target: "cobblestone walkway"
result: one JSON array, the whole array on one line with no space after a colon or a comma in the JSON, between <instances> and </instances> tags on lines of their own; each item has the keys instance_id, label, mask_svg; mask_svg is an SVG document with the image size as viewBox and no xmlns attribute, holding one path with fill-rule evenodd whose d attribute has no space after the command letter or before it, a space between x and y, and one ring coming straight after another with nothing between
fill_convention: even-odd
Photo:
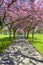
<instances>
[{"instance_id":1,"label":"cobblestone walkway","mask_svg":"<svg viewBox=\"0 0 43 65\"><path fill-rule=\"evenodd\" d=\"M0 65L43 65L43 58L31 45L24 39L17 39L17 41L16 39L10 47L8 47L8 50L7 48L3 54L0 54Z\"/></svg>"}]
</instances>

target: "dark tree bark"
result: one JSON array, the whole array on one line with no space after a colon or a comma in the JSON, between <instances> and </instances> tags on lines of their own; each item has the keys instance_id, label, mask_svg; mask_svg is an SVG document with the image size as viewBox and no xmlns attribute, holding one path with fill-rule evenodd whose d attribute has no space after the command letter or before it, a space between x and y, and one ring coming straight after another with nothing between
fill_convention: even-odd
<instances>
[{"instance_id":1,"label":"dark tree bark","mask_svg":"<svg viewBox=\"0 0 43 65\"><path fill-rule=\"evenodd\" d=\"M6 12L4 12L4 16L3 17L2 22L3 24L6 16Z\"/></svg>"},{"instance_id":2,"label":"dark tree bark","mask_svg":"<svg viewBox=\"0 0 43 65\"><path fill-rule=\"evenodd\" d=\"M12 1L8 6L8 8L15 2L18 0L12 0Z\"/></svg>"},{"instance_id":3,"label":"dark tree bark","mask_svg":"<svg viewBox=\"0 0 43 65\"><path fill-rule=\"evenodd\" d=\"M32 43L34 40L34 29L33 27L32 34Z\"/></svg>"},{"instance_id":4,"label":"dark tree bark","mask_svg":"<svg viewBox=\"0 0 43 65\"><path fill-rule=\"evenodd\" d=\"M2 0L1 5L0 3L0 8L2 4L3 4L4 0Z\"/></svg>"},{"instance_id":5,"label":"dark tree bark","mask_svg":"<svg viewBox=\"0 0 43 65\"><path fill-rule=\"evenodd\" d=\"M27 40L29 36L29 31L27 31Z\"/></svg>"},{"instance_id":6,"label":"dark tree bark","mask_svg":"<svg viewBox=\"0 0 43 65\"><path fill-rule=\"evenodd\" d=\"M13 33L14 32L13 36L15 39L15 33L16 31L14 29Z\"/></svg>"},{"instance_id":7,"label":"dark tree bark","mask_svg":"<svg viewBox=\"0 0 43 65\"><path fill-rule=\"evenodd\" d=\"M0 19L0 28L3 28L4 19L5 19L6 12L4 12L4 14L3 18Z\"/></svg>"}]
</instances>

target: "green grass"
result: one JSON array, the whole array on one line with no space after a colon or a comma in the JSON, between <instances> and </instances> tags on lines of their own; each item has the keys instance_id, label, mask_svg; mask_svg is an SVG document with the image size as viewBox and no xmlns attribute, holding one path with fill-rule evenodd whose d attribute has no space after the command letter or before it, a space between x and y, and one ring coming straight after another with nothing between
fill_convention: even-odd
<instances>
[{"instance_id":1,"label":"green grass","mask_svg":"<svg viewBox=\"0 0 43 65\"><path fill-rule=\"evenodd\" d=\"M11 41L9 38L9 35L4 35L0 34L0 52L3 52L5 48L7 48L10 43L11 45L11 43L13 39L13 37Z\"/></svg>"},{"instance_id":2,"label":"green grass","mask_svg":"<svg viewBox=\"0 0 43 65\"><path fill-rule=\"evenodd\" d=\"M34 37L34 42L32 44L32 35L30 33L28 40L33 46L33 48L34 46L37 51L38 49L38 51L42 56L43 54L43 34L35 34ZM9 39L9 35L1 35L0 33L0 52L3 52L4 49L8 47L9 43L10 45L11 43L13 39L13 37L11 41Z\"/></svg>"},{"instance_id":3,"label":"green grass","mask_svg":"<svg viewBox=\"0 0 43 65\"><path fill-rule=\"evenodd\" d=\"M30 33L28 40L29 42L30 40L30 42L37 51L42 55L43 55L43 34L35 34L34 37L34 41L32 43L32 35Z\"/></svg>"}]
</instances>

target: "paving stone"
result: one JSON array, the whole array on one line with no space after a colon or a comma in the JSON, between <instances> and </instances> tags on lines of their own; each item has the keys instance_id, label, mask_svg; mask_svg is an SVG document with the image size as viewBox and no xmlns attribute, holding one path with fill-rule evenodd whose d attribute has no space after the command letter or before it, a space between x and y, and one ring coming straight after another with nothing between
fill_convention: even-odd
<instances>
[{"instance_id":1,"label":"paving stone","mask_svg":"<svg viewBox=\"0 0 43 65\"><path fill-rule=\"evenodd\" d=\"M26 58L22 61L26 64L28 63L29 65L29 60L30 59Z\"/></svg>"},{"instance_id":2,"label":"paving stone","mask_svg":"<svg viewBox=\"0 0 43 65\"><path fill-rule=\"evenodd\" d=\"M1 56L0 59L1 61Z\"/></svg>"},{"instance_id":3,"label":"paving stone","mask_svg":"<svg viewBox=\"0 0 43 65\"><path fill-rule=\"evenodd\" d=\"M24 58L22 57L19 59L24 60Z\"/></svg>"},{"instance_id":4,"label":"paving stone","mask_svg":"<svg viewBox=\"0 0 43 65\"><path fill-rule=\"evenodd\" d=\"M0 54L0 65L43 65L43 62L36 61L34 60L36 59L37 60L42 60L43 61L43 58L32 46L28 43L29 42L24 39L18 39L14 41L13 41L12 45L9 46L8 49L6 49L4 53ZM34 59L34 58L35 58L35 59Z\"/></svg>"},{"instance_id":5,"label":"paving stone","mask_svg":"<svg viewBox=\"0 0 43 65\"><path fill-rule=\"evenodd\" d=\"M21 62L19 65L23 65Z\"/></svg>"}]
</instances>

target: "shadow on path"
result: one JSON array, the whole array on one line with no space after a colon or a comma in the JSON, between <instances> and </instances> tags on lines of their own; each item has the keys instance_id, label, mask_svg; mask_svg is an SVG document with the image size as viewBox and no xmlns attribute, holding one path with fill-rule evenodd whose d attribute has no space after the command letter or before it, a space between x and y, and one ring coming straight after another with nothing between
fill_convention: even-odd
<instances>
[{"instance_id":1,"label":"shadow on path","mask_svg":"<svg viewBox=\"0 0 43 65\"><path fill-rule=\"evenodd\" d=\"M35 64L35 62L43 63L43 60L42 59L37 59L36 56L35 57L32 56L31 58L29 55L26 55L26 54L22 53L22 50L24 50L25 47L25 51L24 52L27 51L28 52L28 50L29 50L29 53L30 51L33 51L31 52L31 55L34 51L32 50L33 48L31 48L32 46L25 39L19 39L14 41L14 43L11 45L12 46L7 49L7 51L4 52L5 52L0 54L0 57L1 59L0 59L0 65L4 64L3 65L19 65L19 63L24 63L22 62L23 60L22 61L19 61L21 59L22 56L24 58L24 61L26 58L30 60L30 63L32 63L33 65L37 65L37 63ZM16 62L17 64L15 64L15 59L17 59ZM17 50L15 51L15 45ZM13 49L13 52L11 53L12 49ZM25 46L27 46L27 50L26 50L26 47ZM19 55L19 59L17 59ZM27 64L24 64L24 65L27 65ZM24 46L22 47L22 45ZM18 47L20 47L20 49ZM22 49L21 51L20 49ZM32 59L33 61L31 61ZM34 63L33 61L35 61ZM14 57L17 57L17 58ZM23 49L22 49L23 48ZM30 49L30 50L29 49ZM34 53L35 54L35 53ZM27 62L27 61L26 61ZM28 61L29 62L29 61ZM23 64L22 65L23 65Z\"/></svg>"}]
</instances>

